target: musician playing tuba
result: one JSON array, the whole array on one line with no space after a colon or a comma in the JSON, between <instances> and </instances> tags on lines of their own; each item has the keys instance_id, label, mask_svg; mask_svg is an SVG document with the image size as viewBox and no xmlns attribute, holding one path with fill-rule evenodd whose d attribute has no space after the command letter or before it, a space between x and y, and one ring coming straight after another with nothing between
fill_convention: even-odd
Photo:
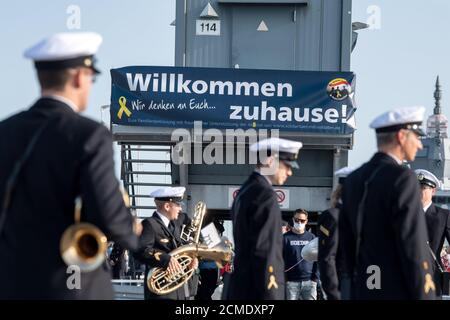
<instances>
[{"instance_id":1,"label":"musician playing tuba","mask_svg":"<svg viewBox=\"0 0 450 320\"><path fill-rule=\"evenodd\" d=\"M181 204L185 191L185 187L165 187L154 191L149 195L155 198L156 210L153 215L142 222L143 229L140 241L140 247L136 257L146 265L146 276L145 283L147 283L147 273L153 268L162 268L166 270L169 275L180 273L182 271L182 267L175 257L170 255L170 252L183 245L180 238L182 223L182 219L178 219L181 213ZM144 295L146 300L155 299L162 299L183 300L187 299L190 295L188 287L186 283L176 290L167 294L158 295L150 291L145 284ZM190 264L191 269L196 269L198 265L198 261L195 257Z\"/></svg>"}]
</instances>

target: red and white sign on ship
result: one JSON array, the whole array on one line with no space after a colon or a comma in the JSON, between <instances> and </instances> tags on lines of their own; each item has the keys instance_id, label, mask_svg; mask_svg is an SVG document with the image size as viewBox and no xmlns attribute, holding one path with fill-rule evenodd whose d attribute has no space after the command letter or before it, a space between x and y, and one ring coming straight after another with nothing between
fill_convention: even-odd
<instances>
[{"instance_id":1,"label":"red and white sign on ship","mask_svg":"<svg viewBox=\"0 0 450 320\"><path fill-rule=\"evenodd\" d=\"M275 191L277 196L277 200L280 206L280 208L285 209L289 209L289 190L287 189L282 189L276 188L274 189ZM230 209L231 207L233 202L237 195L239 191L239 187L231 187L229 188L228 189L228 203Z\"/></svg>"}]
</instances>

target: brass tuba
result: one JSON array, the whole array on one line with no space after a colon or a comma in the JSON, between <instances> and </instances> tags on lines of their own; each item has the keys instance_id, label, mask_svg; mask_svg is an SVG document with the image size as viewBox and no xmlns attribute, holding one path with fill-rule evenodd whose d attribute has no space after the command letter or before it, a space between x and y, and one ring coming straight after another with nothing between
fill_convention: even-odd
<instances>
[{"instance_id":1,"label":"brass tuba","mask_svg":"<svg viewBox=\"0 0 450 320\"><path fill-rule=\"evenodd\" d=\"M80 267L81 272L89 272L94 270L102 264L106 258L107 242L107 238L101 230L95 226L89 223L80 223L82 200L78 197L75 201L75 224L66 229L60 241L60 250L63 261L69 266L72 265L76 265Z\"/></svg>"},{"instance_id":2,"label":"brass tuba","mask_svg":"<svg viewBox=\"0 0 450 320\"><path fill-rule=\"evenodd\" d=\"M198 243L200 235L200 229L202 225L204 217L206 213L206 204L200 201L196 205L194 212L194 215L192 219L190 224L186 226L183 226L180 237L183 242L187 243Z\"/></svg>"},{"instance_id":3,"label":"brass tuba","mask_svg":"<svg viewBox=\"0 0 450 320\"><path fill-rule=\"evenodd\" d=\"M202 201L196 205L193 219L190 226L184 232L185 236L193 242L182 246L181 246L170 252L170 255L176 258L182 269L180 272L170 275L166 269L158 268L152 268L147 275L147 285L150 291L159 295L164 295L172 292L184 285L194 274L195 269L191 267L192 261L196 258L202 258L216 261L219 267L232 260L232 253L231 244L224 236L221 243L211 249L207 245L199 243L200 232L203 219L206 212L206 206Z\"/></svg>"}]
</instances>

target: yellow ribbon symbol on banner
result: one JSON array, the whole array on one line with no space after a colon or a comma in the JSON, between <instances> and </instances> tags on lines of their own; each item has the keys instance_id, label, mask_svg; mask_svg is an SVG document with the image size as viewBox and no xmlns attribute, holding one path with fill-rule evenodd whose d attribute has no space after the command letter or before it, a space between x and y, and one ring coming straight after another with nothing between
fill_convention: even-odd
<instances>
[{"instance_id":1,"label":"yellow ribbon symbol on banner","mask_svg":"<svg viewBox=\"0 0 450 320\"><path fill-rule=\"evenodd\" d=\"M126 116L129 117L130 117L132 113L131 112L126 106L126 98L122 96L122 97L119 98L119 101L120 109L117 115L117 116L120 120L122 116L125 111Z\"/></svg>"}]
</instances>

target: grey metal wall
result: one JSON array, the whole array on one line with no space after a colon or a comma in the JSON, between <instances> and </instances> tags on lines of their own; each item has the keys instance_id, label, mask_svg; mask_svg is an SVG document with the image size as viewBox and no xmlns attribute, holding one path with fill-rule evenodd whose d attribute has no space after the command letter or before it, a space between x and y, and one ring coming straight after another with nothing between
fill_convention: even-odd
<instances>
[{"instance_id":1,"label":"grey metal wall","mask_svg":"<svg viewBox=\"0 0 450 320\"><path fill-rule=\"evenodd\" d=\"M349 71L351 47L351 0L256 1L202 0L177 0L176 25L176 41L175 64L179 66L210 67L233 67L237 64L242 68L330 71ZM194 24L209 1L219 16L221 23L221 36L197 36ZM261 19L267 24L268 32L256 31Z\"/></svg>"}]
</instances>

